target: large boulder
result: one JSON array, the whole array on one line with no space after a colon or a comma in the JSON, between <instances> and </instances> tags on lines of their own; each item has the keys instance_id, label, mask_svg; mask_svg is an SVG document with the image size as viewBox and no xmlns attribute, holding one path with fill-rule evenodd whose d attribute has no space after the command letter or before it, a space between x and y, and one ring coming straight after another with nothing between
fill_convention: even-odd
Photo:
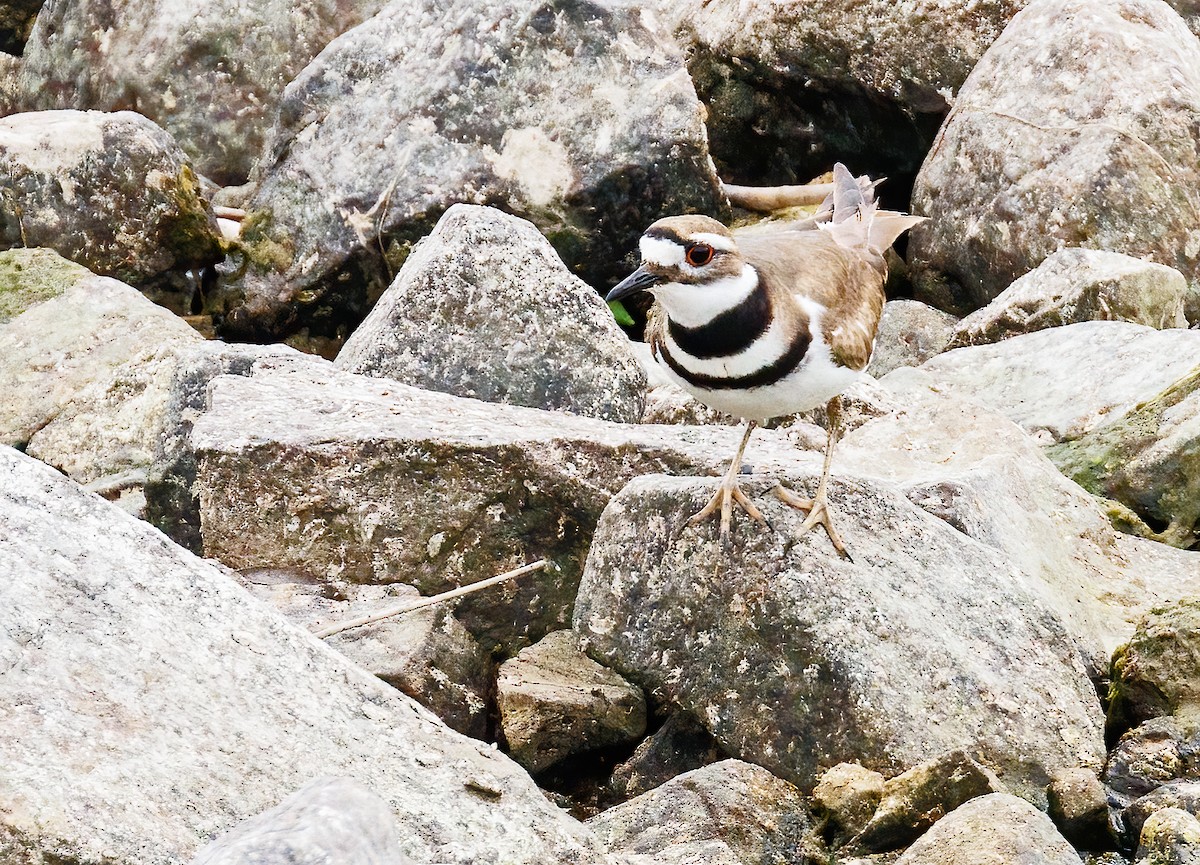
<instances>
[{"instance_id":1,"label":"large boulder","mask_svg":"<svg viewBox=\"0 0 1200 865\"><path fill-rule=\"evenodd\" d=\"M183 0L49 0L27 43L21 82L22 100L29 110L64 109L135 110L161 125L173 135L201 173L222 184L244 183L261 151L285 86L334 37L373 15L383 4L383 0L250 0L223 0L196 5Z\"/></svg>"},{"instance_id":2,"label":"large boulder","mask_svg":"<svg viewBox=\"0 0 1200 865\"><path fill-rule=\"evenodd\" d=\"M0 176L5 177L0 210L0 244L5 248L46 246L99 274L113 277L160 295L165 302L173 293L176 309L186 312L190 294L183 272L219 261L222 257L218 227L211 208L201 194L197 176L173 138L154 123L134 112L44 111L11 115L0 120Z\"/></svg>"},{"instance_id":3,"label":"large boulder","mask_svg":"<svg viewBox=\"0 0 1200 865\"><path fill-rule=\"evenodd\" d=\"M469 863L484 861L600 863L599 846L586 829L549 804L519 767L487 746L453 733L417 704L346 660L250 596L221 570L173 545L156 530L83 491L58 472L9 448L0 448L0 668L0 859L6 862L107 861L165 865L185 861L210 839L278 803L282 796L321 776L352 777L385 799L396 819L400 852L420 862Z\"/></svg>"},{"instance_id":4,"label":"large boulder","mask_svg":"<svg viewBox=\"0 0 1200 865\"><path fill-rule=\"evenodd\" d=\"M909 252L918 298L961 315L981 307L1055 251L1066 246L1105 249L1148 258L1180 270L1192 285L1186 314L1191 322L1200 318L1200 134L1192 119L1200 107L1200 43L1177 14L1162 0L1122 0L1097 4L1088 0L1038 0L1019 12L971 72L919 173L913 195L913 211L932 218L912 231Z\"/></svg>"},{"instance_id":5,"label":"large boulder","mask_svg":"<svg viewBox=\"0 0 1200 865\"><path fill-rule=\"evenodd\" d=\"M1169 714L1185 734L1200 731L1200 610L1200 600L1194 597L1155 610L1140 623L1132 639L1114 655L1108 723L1119 733L1152 718Z\"/></svg>"},{"instance_id":6,"label":"large boulder","mask_svg":"<svg viewBox=\"0 0 1200 865\"><path fill-rule=\"evenodd\" d=\"M544 237L530 223L493 209L459 204L448 209L431 235L421 242L365 321L355 330L337 357L336 366L348 371L398 380L415 386L490 401L565 410L609 420L640 422L646 378L610 311L593 289L569 272Z\"/></svg>"},{"instance_id":7,"label":"large boulder","mask_svg":"<svg viewBox=\"0 0 1200 865\"><path fill-rule=\"evenodd\" d=\"M213 303L226 334L262 339L307 330L309 334L345 338L390 281L415 243L454 202L490 204L533 220L573 270L597 285L625 275L625 257L646 225L661 216L681 212L721 213L724 201L708 153L700 106L678 49L647 26L646 16L635 6L585 0L526 0L513 4L480 3L476 0L394 0L373 18L335 40L287 86L241 234L249 263L244 275Z\"/></svg>"}]
</instances>

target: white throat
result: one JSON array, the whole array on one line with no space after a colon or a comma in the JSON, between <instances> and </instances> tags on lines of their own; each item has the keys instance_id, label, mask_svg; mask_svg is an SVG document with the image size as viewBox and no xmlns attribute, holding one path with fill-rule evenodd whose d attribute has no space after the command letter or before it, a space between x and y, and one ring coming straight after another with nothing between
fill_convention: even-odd
<instances>
[{"instance_id":1,"label":"white throat","mask_svg":"<svg viewBox=\"0 0 1200 865\"><path fill-rule=\"evenodd\" d=\"M671 320L684 327L691 328L700 327L746 300L758 285L758 274L751 265L745 264L738 275L724 277L711 282L694 284L668 283L656 286L650 289L656 300L661 303Z\"/></svg>"}]
</instances>

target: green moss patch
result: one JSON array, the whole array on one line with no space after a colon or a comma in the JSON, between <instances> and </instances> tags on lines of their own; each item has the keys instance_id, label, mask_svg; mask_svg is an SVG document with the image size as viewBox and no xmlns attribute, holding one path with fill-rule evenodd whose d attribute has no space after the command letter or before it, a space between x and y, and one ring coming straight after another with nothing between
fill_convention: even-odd
<instances>
[{"instance_id":1,"label":"green moss patch","mask_svg":"<svg viewBox=\"0 0 1200 865\"><path fill-rule=\"evenodd\" d=\"M59 295L80 279L93 275L88 269L64 258L51 249L38 248L34 249L15 249L0 253L0 324L5 323L36 304Z\"/></svg>"}]
</instances>

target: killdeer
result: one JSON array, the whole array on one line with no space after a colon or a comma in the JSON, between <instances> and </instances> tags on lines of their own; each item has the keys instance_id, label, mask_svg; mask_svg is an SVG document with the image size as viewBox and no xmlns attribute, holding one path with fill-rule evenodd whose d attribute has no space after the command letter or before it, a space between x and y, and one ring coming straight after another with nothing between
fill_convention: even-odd
<instances>
[{"instance_id":1,"label":"killdeer","mask_svg":"<svg viewBox=\"0 0 1200 865\"><path fill-rule=\"evenodd\" d=\"M765 525L765 518L738 486L737 478L750 434L760 421L828 404L829 428L822 476L813 499L804 498L780 485L774 491L785 503L808 512L800 533L822 524L837 552L846 556L845 546L834 527L826 499L832 453L839 433L840 396L869 363L884 300L883 286L887 272L884 253L901 233L924 219L877 209L870 180L856 180L841 163L835 166L833 190L813 218L764 231L733 232L709 217L694 215L664 218L651 225L640 238L641 266L607 294L609 302L647 291L655 300L646 329L652 354L670 379L706 405L747 420L740 445L713 499L689 520L694 525L719 510L721 544L728 544L732 505L735 501L751 518Z\"/></svg>"}]
</instances>

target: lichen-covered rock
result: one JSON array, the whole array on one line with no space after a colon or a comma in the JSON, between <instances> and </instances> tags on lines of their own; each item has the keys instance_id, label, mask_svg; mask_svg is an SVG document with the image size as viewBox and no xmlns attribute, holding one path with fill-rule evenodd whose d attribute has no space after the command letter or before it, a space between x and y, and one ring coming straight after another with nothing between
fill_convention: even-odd
<instances>
[{"instance_id":1,"label":"lichen-covered rock","mask_svg":"<svg viewBox=\"0 0 1200 865\"><path fill-rule=\"evenodd\" d=\"M1183 309L1188 287L1183 275L1173 268L1117 253L1091 249L1066 248L1052 254L1034 269L1017 279L985 307L962 319L954 329L949 348L993 342L1023 333L1085 321L1098 320L1127 321L1155 328L1187 327Z\"/></svg>"},{"instance_id":2,"label":"lichen-covered rock","mask_svg":"<svg viewBox=\"0 0 1200 865\"><path fill-rule=\"evenodd\" d=\"M877 379L901 366L918 366L946 349L957 320L954 316L918 301L899 299L885 303L877 332L874 349L867 372Z\"/></svg>"},{"instance_id":3,"label":"lichen-covered rock","mask_svg":"<svg viewBox=\"0 0 1200 865\"><path fill-rule=\"evenodd\" d=\"M760 767L736 760L725 760L684 774L644 794L612 808L587 821L612 852L638 855L671 856L671 850L699 842L721 842L744 865L783 865L796 862L817 861L822 849L799 790Z\"/></svg>"},{"instance_id":4,"label":"lichen-covered rock","mask_svg":"<svg viewBox=\"0 0 1200 865\"><path fill-rule=\"evenodd\" d=\"M5 248L46 246L97 273L161 293L165 302L183 271L217 262L222 256L216 219L200 192L198 179L177 144L159 127L135 112L44 111L11 115L0 120L0 243ZM176 306L186 311L185 300L177 299Z\"/></svg>"},{"instance_id":5,"label":"lichen-covered rock","mask_svg":"<svg viewBox=\"0 0 1200 865\"><path fill-rule=\"evenodd\" d=\"M0 326L4 325L34 305L61 294L72 285L82 279L93 275L87 268L70 262L51 249L39 248L21 248L0 252Z\"/></svg>"},{"instance_id":6,"label":"lichen-covered rock","mask_svg":"<svg viewBox=\"0 0 1200 865\"><path fill-rule=\"evenodd\" d=\"M1119 732L1156 717L1170 715L1186 735L1200 730L1200 599L1193 597L1151 611L1139 625L1131 640L1114 654L1109 701L1109 727Z\"/></svg>"},{"instance_id":7,"label":"lichen-covered rock","mask_svg":"<svg viewBox=\"0 0 1200 865\"><path fill-rule=\"evenodd\" d=\"M630 757L616 767L606 785L605 798L615 804L642 794L680 775L727 757L708 731L689 712L677 711L672 713L654 733L639 744Z\"/></svg>"},{"instance_id":8,"label":"lichen-covered rock","mask_svg":"<svg viewBox=\"0 0 1200 865\"><path fill-rule=\"evenodd\" d=\"M205 842L279 802L281 796L322 775L353 777L385 799L396 819L400 853L421 862L601 863L600 846L586 829L549 804L524 771L495 750L450 731L426 710L345 659L248 594L221 570L170 543L161 533L82 490L50 467L0 446L0 668L0 862L133 862L166 865L187 861Z\"/></svg>"},{"instance_id":9,"label":"lichen-covered rock","mask_svg":"<svg viewBox=\"0 0 1200 865\"><path fill-rule=\"evenodd\" d=\"M855 841L865 848L876 851L896 849L913 840L945 815L969 800L992 793L1007 792L992 771L978 763L962 750L956 750L921 764L885 782L879 804L872 817Z\"/></svg>"},{"instance_id":10,"label":"lichen-covered rock","mask_svg":"<svg viewBox=\"0 0 1200 865\"><path fill-rule=\"evenodd\" d=\"M1064 837L1077 847L1090 850L1109 849L1113 846L1115 839L1112 832L1106 790L1094 772L1086 769L1063 769L1053 776L1047 791L1049 815Z\"/></svg>"},{"instance_id":11,"label":"lichen-covered rock","mask_svg":"<svg viewBox=\"0 0 1200 865\"><path fill-rule=\"evenodd\" d=\"M684 521L710 498L714 481L644 476L627 485L606 507L596 531L575 608L575 625L592 655L646 689L657 700L692 710L730 753L759 763L809 791L825 768L850 760L891 775L921 763L932 754L963 746L998 770L1009 787L1039 797L1051 772L1067 766L1100 766L1103 754L1099 706L1060 620L1043 606L1006 558L913 506L895 491L858 475L836 474L830 493L853 564L838 557L822 533L795 539L804 515L764 495L765 483L746 480L743 485L775 529L734 531L734 550L723 553L713 525L687 528ZM807 469L781 478L793 489L812 490L820 469L815 453Z\"/></svg>"},{"instance_id":12,"label":"lichen-covered rock","mask_svg":"<svg viewBox=\"0 0 1200 865\"><path fill-rule=\"evenodd\" d=\"M1137 851L1138 861L1147 865L1200 865L1200 821L1189 812L1176 808L1166 808L1151 815L1143 826Z\"/></svg>"},{"instance_id":13,"label":"lichen-covered rock","mask_svg":"<svg viewBox=\"0 0 1200 865\"><path fill-rule=\"evenodd\" d=\"M198 5L182 0L48 0L26 48L21 86L23 103L30 109L96 109L109 111L132 107L170 132L202 174L224 185L244 182L261 151L286 84L337 35L372 16L385 0L219 0Z\"/></svg>"},{"instance_id":14,"label":"lichen-covered rock","mask_svg":"<svg viewBox=\"0 0 1200 865\"><path fill-rule=\"evenodd\" d=\"M19 112L18 78L22 64L21 58L0 51L0 116L5 116Z\"/></svg>"},{"instance_id":15,"label":"lichen-covered rock","mask_svg":"<svg viewBox=\"0 0 1200 865\"><path fill-rule=\"evenodd\" d=\"M896 861L896 865L1079 865L1080 857L1057 831L1049 818L1026 801L1005 793L996 793L971 800L940 820Z\"/></svg>"},{"instance_id":16,"label":"lichen-covered rock","mask_svg":"<svg viewBox=\"0 0 1200 865\"><path fill-rule=\"evenodd\" d=\"M12 55L22 55L39 12L46 0L4 0L0 5L0 51Z\"/></svg>"},{"instance_id":17,"label":"lichen-covered rock","mask_svg":"<svg viewBox=\"0 0 1200 865\"><path fill-rule=\"evenodd\" d=\"M1177 809L1182 810L1194 816L1200 813L1200 782L1179 780L1169 782L1157 788L1134 802L1122 812L1129 847L1135 846L1147 821L1156 813L1168 809Z\"/></svg>"},{"instance_id":18,"label":"lichen-covered rock","mask_svg":"<svg viewBox=\"0 0 1200 865\"><path fill-rule=\"evenodd\" d=\"M373 18L335 40L287 86L241 235L250 263L244 277L217 300L225 334L275 337L299 331L344 337L386 287L410 250L453 202L493 205L534 221L573 271L599 286L626 274L625 258L646 226L660 216L681 212L721 213L724 201L708 153L701 108L677 48L648 26L638 6L581 0L525 0L512 4L481 3L476 0L394 0Z\"/></svg>"},{"instance_id":19,"label":"lichen-covered rock","mask_svg":"<svg viewBox=\"0 0 1200 865\"><path fill-rule=\"evenodd\" d=\"M352 372L393 379L419 387L483 400L570 411L608 420L640 422L646 378L607 306L592 288L570 273L541 234L530 223L494 209L459 204L447 211L431 235L422 241L364 322L356 329L337 356L336 367Z\"/></svg>"},{"instance_id":20,"label":"lichen-covered rock","mask_svg":"<svg viewBox=\"0 0 1200 865\"><path fill-rule=\"evenodd\" d=\"M431 710L452 729L481 740L488 736L493 670L491 659L450 613L429 606L325 637L326 644ZM333 587L311 581L296 581L297 574L267 569L239 573L239 581L254 595L266 601L310 632L419 601L421 597L409 586L363 586L345 584Z\"/></svg>"},{"instance_id":21,"label":"lichen-covered rock","mask_svg":"<svg viewBox=\"0 0 1200 865\"><path fill-rule=\"evenodd\" d=\"M1037 0L1016 15L970 74L919 173L913 193L913 211L931 218L910 233L909 254L917 298L962 315L981 307L1055 251L1066 246L1104 249L1147 258L1178 269L1194 287L1200 282L1200 134L1190 119L1200 107L1200 42L1167 3L1151 0L1094 3L1087 0ZM1191 291L1186 312L1190 321L1200 318L1200 291Z\"/></svg>"},{"instance_id":22,"label":"lichen-covered rock","mask_svg":"<svg viewBox=\"0 0 1200 865\"><path fill-rule=\"evenodd\" d=\"M882 774L865 768L856 763L841 763L822 773L813 791L814 807L818 814L826 817L837 831L845 838L857 835L868 823L879 805L883 795L885 780Z\"/></svg>"},{"instance_id":23,"label":"lichen-covered rock","mask_svg":"<svg viewBox=\"0 0 1200 865\"><path fill-rule=\"evenodd\" d=\"M535 774L568 757L605 746L638 741L646 727L646 700L640 689L595 662L580 650L574 633L566 631L555 631L502 664L497 682L497 699L504 738L514 759Z\"/></svg>"},{"instance_id":24,"label":"lichen-covered rock","mask_svg":"<svg viewBox=\"0 0 1200 865\"><path fill-rule=\"evenodd\" d=\"M1148 720L1122 734L1116 745L1109 753L1103 777L1105 783L1111 790L1130 799L1142 796L1162 785L1183 775L1184 763L1181 751L1186 737L1179 725L1170 716L1160 716Z\"/></svg>"},{"instance_id":25,"label":"lichen-covered rock","mask_svg":"<svg viewBox=\"0 0 1200 865\"><path fill-rule=\"evenodd\" d=\"M396 821L387 802L352 778L321 778L307 784L274 807L239 824L201 850L190 865L292 865L321 862L325 865L409 865L414 861L402 853L397 838Z\"/></svg>"}]
</instances>

